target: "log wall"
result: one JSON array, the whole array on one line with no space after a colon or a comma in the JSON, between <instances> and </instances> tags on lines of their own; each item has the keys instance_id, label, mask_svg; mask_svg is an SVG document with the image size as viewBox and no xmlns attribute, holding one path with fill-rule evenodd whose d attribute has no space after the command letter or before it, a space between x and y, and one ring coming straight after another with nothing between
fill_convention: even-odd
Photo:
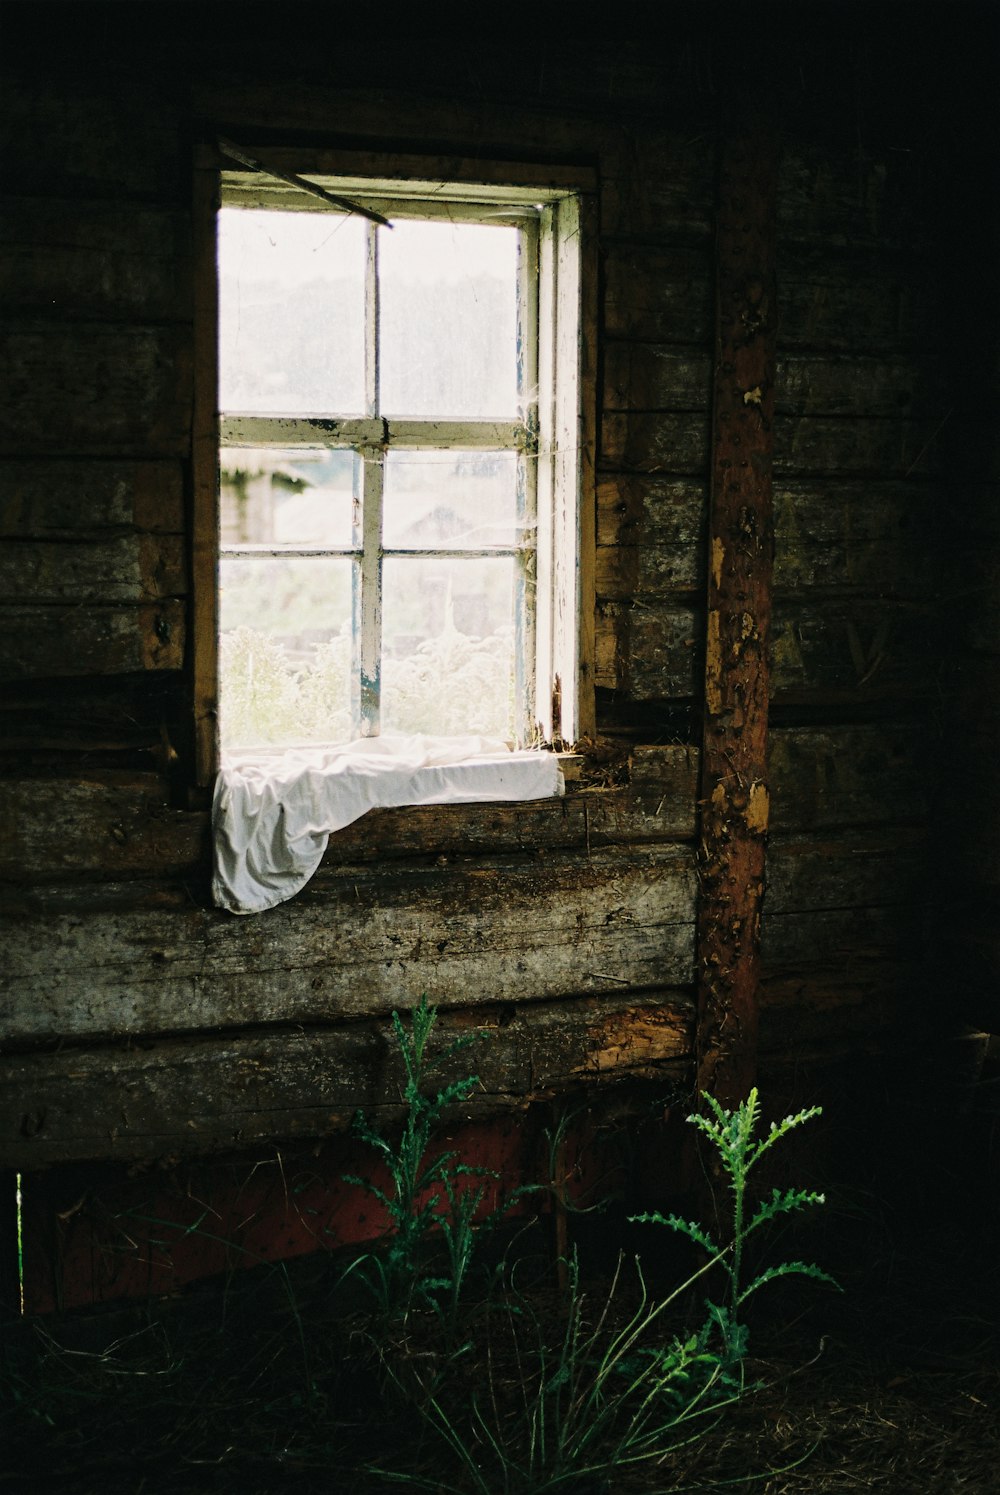
<instances>
[{"instance_id":1,"label":"log wall","mask_svg":"<svg viewBox=\"0 0 1000 1495\"><path fill-rule=\"evenodd\" d=\"M386 1016L426 994L456 1023L493 1032L477 1111L520 1109L589 1085L683 1079L692 1060L700 817L698 797L714 331L714 220L722 124L709 75L716 42L701 32L654 60L634 45L612 60L586 36L568 49L543 36L539 77L459 53L386 47L378 88L360 88L348 70L212 44L152 61L119 31L90 67L7 63L0 299L6 313L0 406L0 901L5 925L0 1006L0 1170L204 1155L342 1130L355 1106L385 1107L394 1092ZM207 810L188 794L194 777L191 678L192 149L220 132L237 139L591 164L600 178L595 638L598 734L561 803L376 812L335 838L314 883L295 901L259 918L235 919L210 907ZM979 714L976 681L1000 651L991 587L999 565L994 468L976 467L977 504L959 547L952 525L970 476L953 382L956 330L975 328L934 207L948 173L917 131L859 142L849 110L834 128L804 94L789 94L777 189L778 368L773 436L775 537L769 750L772 809L762 941L761 1063L774 1075L939 1034L956 1021L954 994L928 990L928 970L942 968L927 916L936 893L955 653L961 649L974 764L989 760L996 727ZM980 604L957 630L951 610L954 564L975 550ZM975 886L988 903L1000 887L995 834L986 828ZM795 63L829 91L823 52L804 48Z\"/></svg>"}]
</instances>

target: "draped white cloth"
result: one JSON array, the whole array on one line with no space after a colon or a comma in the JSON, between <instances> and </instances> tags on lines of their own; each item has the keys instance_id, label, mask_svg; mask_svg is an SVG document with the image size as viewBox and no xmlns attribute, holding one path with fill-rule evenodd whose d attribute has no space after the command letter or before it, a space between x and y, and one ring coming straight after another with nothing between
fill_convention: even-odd
<instances>
[{"instance_id":1,"label":"draped white cloth","mask_svg":"<svg viewBox=\"0 0 1000 1495\"><path fill-rule=\"evenodd\" d=\"M215 784L213 808L214 871L212 888L215 904L239 915L260 912L294 896L316 871L332 834L375 807L529 800L563 795L564 785L557 758L549 752L511 752L500 738L414 736L361 739L340 746L274 750L263 749L224 760Z\"/></svg>"}]
</instances>

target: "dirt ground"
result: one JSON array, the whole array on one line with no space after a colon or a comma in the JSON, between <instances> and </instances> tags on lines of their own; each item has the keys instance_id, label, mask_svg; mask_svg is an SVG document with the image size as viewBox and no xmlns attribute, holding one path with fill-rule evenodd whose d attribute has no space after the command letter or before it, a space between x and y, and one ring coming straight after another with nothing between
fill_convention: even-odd
<instances>
[{"instance_id":1,"label":"dirt ground","mask_svg":"<svg viewBox=\"0 0 1000 1495\"><path fill-rule=\"evenodd\" d=\"M269 1268L195 1290L175 1300L7 1324L0 1358L3 1448L0 1491L92 1495L192 1495L209 1492L375 1495L400 1486L369 1472L372 1464L449 1483L448 1460L403 1399L387 1394L384 1376L330 1287L337 1264L313 1258L285 1269ZM814 1495L866 1491L900 1495L984 1495L1000 1488L1000 1231L973 1209L960 1221L938 1215L926 1220L855 1217L810 1230L802 1249L838 1275L844 1292L790 1279L761 1293L751 1331L749 1374L759 1384L696 1439L657 1464L559 1486L572 1495L601 1491L755 1491L762 1495ZM517 1374L480 1338L461 1366L467 1386ZM406 1331L388 1351L393 1366L421 1367L419 1335ZM586 1292L599 1303L607 1260L598 1252L587 1266Z\"/></svg>"}]
</instances>

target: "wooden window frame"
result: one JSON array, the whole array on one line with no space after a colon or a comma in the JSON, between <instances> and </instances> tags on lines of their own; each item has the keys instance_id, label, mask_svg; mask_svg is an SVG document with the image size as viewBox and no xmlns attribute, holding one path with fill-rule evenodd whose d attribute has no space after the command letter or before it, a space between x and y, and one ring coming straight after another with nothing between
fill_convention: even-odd
<instances>
[{"instance_id":1,"label":"wooden window frame","mask_svg":"<svg viewBox=\"0 0 1000 1495\"><path fill-rule=\"evenodd\" d=\"M193 444L193 553L192 650L197 784L209 786L218 767L218 562L220 553L218 453L220 446L323 445L351 448L364 458L365 500L378 497L386 444L517 450L529 477L519 499L536 527L535 544L514 546L529 593L535 589L534 648L521 650L526 719L536 740L559 748L594 734L593 652L594 641L595 239L595 176L588 168L550 168L507 163L247 147L264 172L233 168L233 161L211 146L197 152L195 178L195 398ZM530 393L514 421L386 421L374 414L377 380L371 356L367 361L368 416L352 420L262 416L220 417L218 410L218 303L216 222L222 201L250 207L332 211L266 172L303 176L370 210L474 220L485 212L522 218L530 206L529 254L521 260L520 314L537 325L523 344L524 367L518 385ZM365 692L377 678L379 571L384 552L377 536L368 532L350 551L368 571L357 665L362 731L377 730L377 709ZM377 523L380 504L365 502L362 526Z\"/></svg>"}]
</instances>

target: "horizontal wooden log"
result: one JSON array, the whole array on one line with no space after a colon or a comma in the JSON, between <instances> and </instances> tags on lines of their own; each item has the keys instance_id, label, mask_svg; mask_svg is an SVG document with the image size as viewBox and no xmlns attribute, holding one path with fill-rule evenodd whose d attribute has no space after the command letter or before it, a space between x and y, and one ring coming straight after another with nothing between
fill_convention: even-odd
<instances>
[{"instance_id":1,"label":"horizontal wooden log","mask_svg":"<svg viewBox=\"0 0 1000 1495\"><path fill-rule=\"evenodd\" d=\"M609 236L652 240L657 243L710 245L715 201L717 144L708 134L692 137L658 128L655 123L644 121L642 129L625 133L615 131L602 152L601 215L602 230Z\"/></svg>"},{"instance_id":2,"label":"horizontal wooden log","mask_svg":"<svg viewBox=\"0 0 1000 1495\"><path fill-rule=\"evenodd\" d=\"M941 367L936 359L909 354L890 357L856 354L802 353L778 358L775 391L775 409L780 416L803 416L928 419L932 429L942 414ZM605 409L610 410L701 410L711 399L712 362L708 351L649 341L609 342L605 356Z\"/></svg>"},{"instance_id":3,"label":"horizontal wooden log","mask_svg":"<svg viewBox=\"0 0 1000 1495\"><path fill-rule=\"evenodd\" d=\"M913 999L916 971L911 963L859 956L832 969L765 975L761 983L759 1042L761 1056L773 1061L821 1058L830 1059L839 1054L864 1051L868 1046L890 1044L896 1049L902 1036L908 1042L931 1037L931 1024Z\"/></svg>"},{"instance_id":4,"label":"horizontal wooden log","mask_svg":"<svg viewBox=\"0 0 1000 1495\"><path fill-rule=\"evenodd\" d=\"M0 680L121 674L139 670L180 670L184 659L185 606L182 600L166 598L156 604L127 607L96 605L81 607L74 602L59 606L0 606Z\"/></svg>"},{"instance_id":5,"label":"horizontal wooden log","mask_svg":"<svg viewBox=\"0 0 1000 1495\"><path fill-rule=\"evenodd\" d=\"M809 475L870 476L881 479L900 479L940 470L942 421L822 417L776 416L774 460L775 477L803 477ZM707 457L707 416L672 412L610 412L602 420L600 466L605 470L702 475Z\"/></svg>"},{"instance_id":6,"label":"horizontal wooden log","mask_svg":"<svg viewBox=\"0 0 1000 1495\"><path fill-rule=\"evenodd\" d=\"M768 847L765 913L768 918L817 910L894 906L914 907L920 902L921 883L926 881L928 848L924 829L902 825L863 831L859 828L823 836L773 836Z\"/></svg>"},{"instance_id":7,"label":"horizontal wooden log","mask_svg":"<svg viewBox=\"0 0 1000 1495\"><path fill-rule=\"evenodd\" d=\"M190 443L191 361L190 333L186 329L163 327L110 326L88 323L62 327L35 323L6 333L0 342L4 383L0 387L0 453L47 458L72 454L105 456L184 457Z\"/></svg>"},{"instance_id":8,"label":"horizontal wooden log","mask_svg":"<svg viewBox=\"0 0 1000 1495\"><path fill-rule=\"evenodd\" d=\"M942 663L932 610L927 602L914 603L861 598L830 599L808 606L799 601L777 600L774 607L771 647L772 669L772 700L782 703L804 703L815 697L830 702L888 700L924 697L934 692Z\"/></svg>"},{"instance_id":9,"label":"horizontal wooden log","mask_svg":"<svg viewBox=\"0 0 1000 1495\"><path fill-rule=\"evenodd\" d=\"M694 608L666 603L651 605L629 604L607 601L598 604L595 637L595 681L598 686L623 691L635 700L689 699L695 696L698 684L700 640L704 626Z\"/></svg>"},{"instance_id":10,"label":"horizontal wooden log","mask_svg":"<svg viewBox=\"0 0 1000 1495\"><path fill-rule=\"evenodd\" d=\"M638 414L612 411L604 415L601 424L598 468L600 472L615 471L684 475L692 475L705 479L707 474L709 443L709 416L707 408L703 412Z\"/></svg>"},{"instance_id":11,"label":"horizontal wooden log","mask_svg":"<svg viewBox=\"0 0 1000 1495\"><path fill-rule=\"evenodd\" d=\"M771 728L769 744L769 767L771 783L771 829L775 835L796 831L825 832L832 829L914 821L920 823L927 812L931 798L925 728L918 722L903 722L816 728Z\"/></svg>"},{"instance_id":12,"label":"horizontal wooden log","mask_svg":"<svg viewBox=\"0 0 1000 1495\"><path fill-rule=\"evenodd\" d=\"M186 204L190 171L178 146L178 115L156 86L106 88L91 78L89 66L82 65L72 77L65 68L57 81L46 78L43 70L6 74L0 136L3 190L12 195L59 197L93 196L123 200L164 201ZM24 141L32 141L31 151L25 150Z\"/></svg>"},{"instance_id":13,"label":"horizontal wooden log","mask_svg":"<svg viewBox=\"0 0 1000 1495\"><path fill-rule=\"evenodd\" d=\"M153 534L180 535L184 533L183 471L179 462L112 462L33 459L0 463L0 538L56 540L93 538L126 529Z\"/></svg>"},{"instance_id":14,"label":"horizontal wooden log","mask_svg":"<svg viewBox=\"0 0 1000 1495\"><path fill-rule=\"evenodd\" d=\"M936 654L933 620L926 605L868 598L854 599L829 598L810 603L778 600L774 610L771 647L773 700L782 704L839 704L915 700L933 693L942 663ZM595 677L598 685L625 691L638 701L693 697L697 691L697 662L703 645L704 623L701 612L668 598L631 602L602 601L598 604L595 641Z\"/></svg>"},{"instance_id":15,"label":"horizontal wooden log","mask_svg":"<svg viewBox=\"0 0 1000 1495\"><path fill-rule=\"evenodd\" d=\"M48 882L61 877L119 879L132 875L161 878L207 866L208 816L171 809L164 780L157 774L108 773L86 779L0 779L0 880L22 888L35 881Z\"/></svg>"},{"instance_id":16,"label":"horizontal wooden log","mask_svg":"<svg viewBox=\"0 0 1000 1495\"><path fill-rule=\"evenodd\" d=\"M24 776L28 760L35 776L48 771L42 758L51 753L56 777L68 782L102 762L106 768L116 766L102 755L156 752L158 765L164 750L163 732L176 733L173 724L187 720L186 687L180 673L144 672L133 675L65 677L7 683L0 697L0 754L8 759L3 771L15 778Z\"/></svg>"},{"instance_id":17,"label":"horizontal wooden log","mask_svg":"<svg viewBox=\"0 0 1000 1495\"><path fill-rule=\"evenodd\" d=\"M666 344L643 342L609 342L605 349L604 406L605 411L702 411L709 408L712 396L712 357L708 348L677 347Z\"/></svg>"},{"instance_id":18,"label":"horizontal wooden log","mask_svg":"<svg viewBox=\"0 0 1000 1495\"><path fill-rule=\"evenodd\" d=\"M66 319L89 318L128 321L191 320L190 215L158 208L112 202L23 197L6 200L0 213L0 305L11 314L29 314Z\"/></svg>"},{"instance_id":19,"label":"horizontal wooden log","mask_svg":"<svg viewBox=\"0 0 1000 1495\"><path fill-rule=\"evenodd\" d=\"M683 746L635 747L628 787L570 790L564 799L493 805L453 805L373 811L331 837L323 865L327 868L408 857L464 858L534 850L578 850L694 837L698 755ZM115 881L129 875L161 879L180 872L205 875L208 864L208 814L172 810L161 776L113 772L72 779L0 778L0 879L17 887L64 878Z\"/></svg>"},{"instance_id":20,"label":"horizontal wooden log","mask_svg":"<svg viewBox=\"0 0 1000 1495\"><path fill-rule=\"evenodd\" d=\"M693 592L702 581L704 540L707 509L706 485L689 481L622 475L600 477L597 488L597 516L596 589L598 598L619 599L675 592Z\"/></svg>"},{"instance_id":21,"label":"horizontal wooden log","mask_svg":"<svg viewBox=\"0 0 1000 1495\"><path fill-rule=\"evenodd\" d=\"M814 594L817 588L928 599L942 586L942 560L949 546L943 517L950 512L945 493L935 484L918 481L887 483L863 479L855 481L786 480L775 485L775 587L777 594Z\"/></svg>"},{"instance_id":22,"label":"horizontal wooden log","mask_svg":"<svg viewBox=\"0 0 1000 1495\"><path fill-rule=\"evenodd\" d=\"M426 991L437 1004L546 999L686 983L691 979L695 881L692 851L668 845L654 850L556 854L486 862L464 867L372 866L322 869L299 897L263 915L245 918L194 908L186 894L151 884L143 907L139 888L55 889L31 894L13 925L7 947L1 1026L9 1039L164 1033L267 1022L311 1022L382 1013Z\"/></svg>"},{"instance_id":23,"label":"horizontal wooden log","mask_svg":"<svg viewBox=\"0 0 1000 1495\"><path fill-rule=\"evenodd\" d=\"M405 1077L389 1022L326 1029L280 1029L265 1034L151 1042L135 1047L80 1049L0 1058L0 1160L23 1171L60 1162L89 1159L144 1160L211 1153L293 1137L322 1137L346 1128L358 1107L375 1116L397 1115ZM482 1032L484 1041L465 1047L435 1068L442 1081L478 1074L479 1086L455 1116L482 1115L503 1108L519 1108L586 1082L668 1075L690 1050L691 1004L682 992L645 996L640 1003L618 997L488 1008L439 1018L432 1053L460 1033Z\"/></svg>"},{"instance_id":24,"label":"horizontal wooden log","mask_svg":"<svg viewBox=\"0 0 1000 1495\"><path fill-rule=\"evenodd\" d=\"M78 542L58 540L8 542L0 552L0 593L8 604L72 604L78 608L98 604L136 604L183 596L188 590L185 543L181 535L132 534Z\"/></svg>"},{"instance_id":25,"label":"horizontal wooden log","mask_svg":"<svg viewBox=\"0 0 1000 1495\"><path fill-rule=\"evenodd\" d=\"M919 357L940 346L939 284L931 266L919 259L892 254L840 250L827 244L813 249L778 239L778 274L781 350L844 353L863 358L908 354ZM604 242L604 333L611 340L709 346L713 327L712 273L708 246L664 249L658 244Z\"/></svg>"},{"instance_id":26,"label":"horizontal wooden log","mask_svg":"<svg viewBox=\"0 0 1000 1495\"><path fill-rule=\"evenodd\" d=\"M607 338L657 343L699 345L707 348L711 341L713 322L713 267L708 245L696 248L656 248L613 242L604 244L603 332Z\"/></svg>"},{"instance_id":27,"label":"horizontal wooden log","mask_svg":"<svg viewBox=\"0 0 1000 1495\"><path fill-rule=\"evenodd\" d=\"M905 957L917 928L917 913L910 907L892 905L819 910L769 915L765 906L761 936L761 955L763 970L768 973L808 970L810 966L841 967L848 980L853 966L875 959L897 961Z\"/></svg>"},{"instance_id":28,"label":"horizontal wooden log","mask_svg":"<svg viewBox=\"0 0 1000 1495\"><path fill-rule=\"evenodd\" d=\"M947 585L941 565L947 556L957 577L971 577L968 563L944 530L944 516L951 512L946 488L922 481L888 483L869 480L784 479L774 485L775 539L774 587L779 595L814 595L820 587L836 592L926 599ZM706 494L703 483L635 474L603 475L598 484L597 596L606 600L649 599L674 593L692 594L703 583Z\"/></svg>"},{"instance_id":29,"label":"horizontal wooden log","mask_svg":"<svg viewBox=\"0 0 1000 1495\"><path fill-rule=\"evenodd\" d=\"M777 217L778 239L855 248L894 246L909 250L930 231L920 190L916 190L915 173L921 169L910 160L911 152L838 152L825 145L805 145L796 141L785 146L779 168Z\"/></svg>"},{"instance_id":30,"label":"horizontal wooden log","mask_svg":"<svg viewBox=\"0 0 1000 1495\"><path fill-rule=\"evenodd\" d=\"M936 306L937 286L934 278L922 264L840 261L827 254L810 263L788 256L783 269L779 244L779 274L782 346L787 349L835 350L850 354L872 355L899 350L928 351L940 346L942 340Z\"/></svg>"}]
</instances>

